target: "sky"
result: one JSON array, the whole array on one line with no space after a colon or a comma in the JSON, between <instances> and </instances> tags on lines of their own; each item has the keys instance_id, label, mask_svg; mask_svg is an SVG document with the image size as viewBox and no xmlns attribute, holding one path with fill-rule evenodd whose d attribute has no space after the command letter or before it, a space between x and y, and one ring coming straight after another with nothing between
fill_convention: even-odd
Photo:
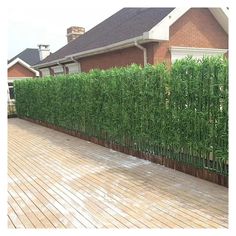
<instances>
[{"instance_id":1,"label":"sky","mask_svg":"<svg viewBox=\"0 0 236 236\"><path fill-rule=\"evenodd\" d=\"M37 44L49 44L51 52L54 52L63 46L67 43L66 34L66 29L72 26L79 26L84 27L86 31L90 30L93 27L122 8L119 4L111 5L107 9L103 9L95 3L91 8L87 3L86 5L73 1L68 0L65 2L70 2L73 4L65 5L64 3L58 3L55 8L54 4L29 5L21 8L21 12L15 5L9 7L8 16L8 60L26 48L37 48Z\"/></svg>"}]
</instances>

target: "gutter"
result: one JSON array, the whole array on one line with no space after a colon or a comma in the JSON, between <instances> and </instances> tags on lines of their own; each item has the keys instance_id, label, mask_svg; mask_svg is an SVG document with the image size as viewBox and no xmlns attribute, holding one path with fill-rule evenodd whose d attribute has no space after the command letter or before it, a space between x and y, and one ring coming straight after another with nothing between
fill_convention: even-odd
<instances>
[{"instance_id":1,"label":"gutter","mask_svg":"<svg viewBox=\"0 0 236 236\"><path fill-rule=\"evenodd\" d=\"M75 62L78 63L78 61L74 58L71 56L70 59Z\"/></svg>"},{"instance_id":2,"label":"gutter","mask_svg":"<svg viewBox=\"0 0 236 236\"><path fill-rule=\"evenodd\" d=\"M68 55L63 58L40 64L34 66L34 68L39 69L45 67L53 66L59 62L62 63L66 63L72 61L76 61L76 59L77 59L90 56L109 52L134 46L135 46L143 50L144 54L144 65L147 64L147 55L146 48L142 47L139 43L155 42L159 42L160 40L152 38L151 38L149 33L144 31L143 35L126 40L125 40L112 44L102 47L89 50L81 52Z\"/></svg>"},{"instance_id":3,"label":"gutter","mask_svg":"<svg viewBox=\"0 0 236 236\"><path fill-rule=\"evenodd\" d=\"M140 37L137 37L122 41L112 44L102 47L89 50L78 53L72 54L65 57L66 58L74 57L79 58L83 57L88 56L94 55L99 53L99 54L116 50L126 48L132 46L134 46L134 42L144 40L144 37L142 36L138 36Z\"/></svg>"},{"instance_id":4,"label":"gutter","mask_svg":"<svg viewBox=\"0 0 236 236\"><path fill-rule=\"evenodd\" d=\"M134 43L134 45L143 51L144 61L144 66L147 65L147 49L139 44L138 43L136 40Z\"/></svg>"}]
</instances>

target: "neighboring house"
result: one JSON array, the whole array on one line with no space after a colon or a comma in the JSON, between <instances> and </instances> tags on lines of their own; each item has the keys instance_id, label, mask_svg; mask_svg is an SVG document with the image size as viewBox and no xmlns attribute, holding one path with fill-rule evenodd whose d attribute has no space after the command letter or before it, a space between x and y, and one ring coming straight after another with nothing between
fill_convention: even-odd
<instances>
[{"instance_id":1,"label":"neighboring house","mask_svg":"<svg viewBox=\"0 0 236 236\"><path fill-rule=\"evenodd\" d=\"M124 66L134 63L144 65L148 63L155 64L165 61L169 65L177 59L190 55L199 58L205 55L226 55L228 50L228 24L227 9L215 8L124 8L119 11L87 32L76 38L63 47L32 67L40 71L41 76L65 73L85 72L95 68L105 69L117 66L117 67Z\"/></svg>"},{"instance_id":2,"label":"neighboring house","mask_svg":"<svg viewBox=\"0 0 236 236\"><path fill-rule=\"evenodd\" d=\"M42 44L38 46L40 47L35 49L33 48L28 48L23 51L8 61L8 98L9 100L14 99L13 84L14 80L16 80L35 77L39 77L39 72L31 66L37 63L38 63L45 58L50 54L49 45L42 45Z\"/></svg>"}]
</instances>

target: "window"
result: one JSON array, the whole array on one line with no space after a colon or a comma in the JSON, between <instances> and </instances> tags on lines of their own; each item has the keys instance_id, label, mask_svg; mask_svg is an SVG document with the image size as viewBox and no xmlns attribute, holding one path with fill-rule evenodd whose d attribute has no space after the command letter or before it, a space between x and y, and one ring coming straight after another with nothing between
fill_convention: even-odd
<instances>
[{"instance_id":1,"label":"window","mask_svg":"<svg viewBox=\"0 0 236 236\"><path fill-rule=\"evenodd\" d=\"M43 76L41 77L50 76L50 73L49 68L43 68L45 69L40 69L42 75Z\"/></svg>"},{"instance_id":2,"label":"window","mask_svg":"<svg viewBox=\"0 0 236 236\"><path fill-rule=\"evenodd\" d=\"M73 73L77 73L81 72L81 70L80 63L70 63L72 64L67 64L66 67L68 68L68 72L69 74Z\"/></svg>"},{"instance_id":3,"label":"window","mask_svg":"<svg viewBox=\"0 0 236 236\"><path fill-rule=\"evenodd\" d=\"M185 47L176 47L174 46L170 48L171 56L171 62L173 63L175 60L184 58L185 57L189 55L194 57L195 58L199 59L203 57L204 56L210 56L223 55L229 50L225 49L209 48L203 48Z\"/></svg>"},{"instance_id":4,"label":"window","mask_svg":"<svg viewBox=\"0 0 236 236\"><path fill-rule=\"evenodd\" d=\"M64 69L62 65L60 65L52 67L53 71L54 71L54 75L64 74Z\"/></svg>"},{"instance_id":5,"label":"window","mask_svg":"<svg viewBox=\"0 0 236 236\"><path fill-rule=\"evenodd\" d=\"M13 82L11 81L9 82L8 83L8 98L9 102L10 100L14 100L15 98L14 91Z\"/></svg>"}]
</instances>

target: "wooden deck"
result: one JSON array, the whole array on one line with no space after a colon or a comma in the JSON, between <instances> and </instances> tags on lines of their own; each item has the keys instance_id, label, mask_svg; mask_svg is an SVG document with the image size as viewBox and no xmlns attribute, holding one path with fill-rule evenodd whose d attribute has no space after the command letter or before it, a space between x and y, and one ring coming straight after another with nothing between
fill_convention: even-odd
<instances>
[{"instance_id":1,"label":"wooden deck","mask_svg":"<svg viewBox=\"0 0 236 236\"><path fill-rule=\"evenodd\" d=\"M8 119L9 124L8 151L9 159L8 212L9 228L228 228L228 189L226 188L162 166L108 149L103 147L20 119Z\"/></svg>"}]
</instances>

